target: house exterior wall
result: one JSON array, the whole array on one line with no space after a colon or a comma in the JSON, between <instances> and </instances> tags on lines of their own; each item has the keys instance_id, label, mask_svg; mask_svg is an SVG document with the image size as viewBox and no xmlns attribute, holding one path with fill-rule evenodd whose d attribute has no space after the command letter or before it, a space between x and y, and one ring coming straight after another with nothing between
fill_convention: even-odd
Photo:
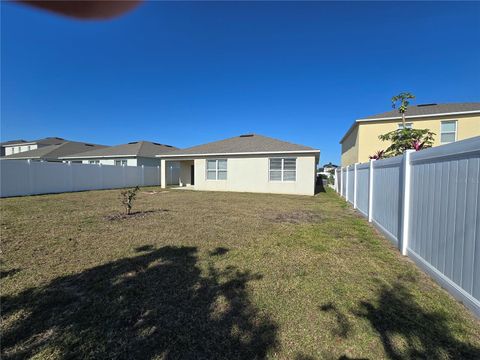
<instances>
[{"instance_id":1,"label":"house exterior wall","mask_svg":"<svg viewBox=\"0 0 480 360\"><path fill-rule=\"evenodd\" d=\"M126 158L128 159L122 158L110 158L112 159L104 158L93 158L89 159L83 159L81 160L83 164L89 164L89 160L98 161L103 165L115 165L115 160L127 160L127 166L137 166L137 159L135 158ZM71 161L79 161L77 160L71 159L73 160Z\"/></svg>"},{"instance_id":2,"label":"house exterior wall","mask_svg":"<svg viewBox=\"0 0 480 360\"><path fill-rule=\"evenodd\" d=\"M347 146L353 142L351 138L355 131L348 135L342 143L342 166L346 166L358 162L368 162L369 156L380 150L386 149L390 144L379 140L378 136L397 129L399 124L401 124L401 119L395 120L368 122L360 122L356 127L358 134L357 141L357 145L353 147ZM441 125L441 121L457 121L457 141L477 136L480 136L480 115L451 115L447 116L436 116L421 118L406 119L406 123L412 123L413 129L428 129L436 134L434 137L434 146L441 145L440 139ZM356 154L351 150L356 148L357 152Z\"/></svg>"},{"instance_id":3,"label":"house exterior wall","mask_svg":"<svg viewBox=\"0 0 480 360\"><path fill-rule=\"evenodd\" d=\"M347 166L344 164L351 164L357 162L358 157L359 141L358 133L359 128L357 125L348 135L341 144L342 148L342 152L341 159L342 166Z\"/></svg>"},{"instance_id":4,"label":"house exterior wall","mask_svg":"<svg viewBox=\"0 0 480 360\"><path fill-rule=\"evenodd\" d=\"M38 145L36 144L31 144L29 145L25 145L7 146L9 145L4 146L5 152L5 156L18 153L27 151L34 150L38 148Z\"/></svg>"},{"instance_id":5,"label":"house exterior wall","mask_svg":"<svg viewBox=\"0 0 480 360\"><path fill-rule=\"evenodd\" d=\"M225 191L248 192L307 195L314 195L315 191L316 170L317 158L313 155L284 154L286 155L275 154L271 156L248 157L244 156L228 157L212 157L208 159L227 159L227 180L207 180L206 171L206 162L207 158L199 158L194 160L195 182L195 190ZM289 182L269 181L269 157L294 157L297 159L296 166L296 181Z\"/></svg>"}]
</instances>

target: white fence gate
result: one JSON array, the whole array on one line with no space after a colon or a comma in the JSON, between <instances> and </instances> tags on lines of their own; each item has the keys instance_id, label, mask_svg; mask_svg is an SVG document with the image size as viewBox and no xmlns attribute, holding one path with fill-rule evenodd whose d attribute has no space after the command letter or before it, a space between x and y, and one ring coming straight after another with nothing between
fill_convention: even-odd
<instances>
[{"instance_id":1,"label":"white fence gate","mask_svg":"<svg viewBox=\"0 0 480 360\"><path fill-rule=\"evenodd\" d=\"M122 188L127 187L160 185L160 167L97 165L69 163L29 161L23 160L0 160L0 197L5 197L40 194L70 192L88 190Z\"/></svg>"},{"instance_id":2,"label":"white fence gate","mask_svg":"<svg viewBox=\"0 0 480 360\"><path fill-rule=\"evenodd\" d=\"M480 317L480 137L473 138L417 152L409 151L402 156L352 165L336 170L335 177L336 181L335 188L341 195L365 216L395 244L403 254L412 258L420 267L434 278L453 295Z\"/></svg>"}]
</instances>

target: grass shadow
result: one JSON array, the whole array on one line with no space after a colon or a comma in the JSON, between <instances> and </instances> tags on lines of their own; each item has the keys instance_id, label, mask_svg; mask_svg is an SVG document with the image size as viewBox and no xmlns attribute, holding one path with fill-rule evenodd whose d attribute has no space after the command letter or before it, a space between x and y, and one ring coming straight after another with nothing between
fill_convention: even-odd
<instances>
[{"instance_id":1,"label":"grass shadow","mask_svg":"<svg viewBox=\"0 0 480 360\"><path fill-rule=\"evenodd\" d=\"M454 359L480 359L480 348L459 340L451 333L449 321L443 314L436 312L427 312L416 303L413 297L405 286L400 283L396 283L392 286L382 286L377 301L361 303L361 310L357 315L366 318L379 335L388 358L396 360L424 358L435 359L445 358Z\"/></svg>"},{"instance_id":2,"label":"grass shadow","mask_svg":"<svg viewBox=\"0 0 480 360\"><path fill-rule=\"evenodd\" d=\"M165 247L155 250L146 246L138 251L149 251L130 258L126 258L89 269L79 274L61 277L41 287L28 289L17 295L2 297L2 316L4 320L2 339L2 359L17 359L34 357L79 358L185 359L190 358L217 359L263 359L277 344L275 323L253 306L247 294L246 287L248 282L258 279L259 275L241 271L233 267L220 270L211 267L203 274L197 263L197 249L193 247Z\"/></svg>"}]
</instances>

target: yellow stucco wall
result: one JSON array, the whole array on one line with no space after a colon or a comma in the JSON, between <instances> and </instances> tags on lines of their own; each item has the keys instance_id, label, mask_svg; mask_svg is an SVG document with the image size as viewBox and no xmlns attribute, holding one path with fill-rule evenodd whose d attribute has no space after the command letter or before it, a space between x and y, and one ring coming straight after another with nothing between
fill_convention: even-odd
<instances>
[{"instance_id":1,"label":"yellow stucco wall","mask_svg":"<svg viewBox=\"0 0 480 360\"><path fill-rule=\"evenodd\" d=\"M386 149L390 144L377 139L379 135L398 129L398 125L402 120L392 120L390 121L365 122L357 123L358 135L356 150L358 154L352 154L351 147L350 154L347 150L344 154L344 143L352 141L347 136L342 143L342 166L350 165L356 162L368 162L369 156L380 150ZM477 136L480 136L480 115L454 115L452 116L431 117L425 118L407 119L406 122L413 124L413 128L420 129L428 129L436 134L434 137L434 146L441 145L440 140L440 125L442 121L457 120L457 141Z\"/></svg>"},{"instance_id":2,"label":"yellow stucco wall","mask_svg":"<svg viewBox=\"0 0 480 360\"><path fill-rule=\"evenodd\" d=\"M342 148L342 152L341 159L342 166L350 164L357 162L358 156L358 136L359 130L358 125L350 132L341 144Z\"/></svg>"}]
</instances>

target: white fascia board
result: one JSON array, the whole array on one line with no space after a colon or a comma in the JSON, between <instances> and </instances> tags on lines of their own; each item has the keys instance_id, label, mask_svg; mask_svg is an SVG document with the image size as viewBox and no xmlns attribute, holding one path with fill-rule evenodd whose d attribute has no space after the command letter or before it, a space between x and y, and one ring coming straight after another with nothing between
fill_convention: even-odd
<instances>
[{"instance_id":1,"label":"white fascia board","mask_svg":"<svg viewBox=\"0 0 480 360\"><path fill-rule=\"evenodd\" d=\"M480 110L477 110L473 111L454 112L444 113L435 113L431 114L413 115L406 115L405 118L408 119L420 118L429 117L448 116L453 115L459 115L474 114L479 113L480 115ZM403 118L400 116L394 116L396 117L374 118L357 119L356 122L370 122L386 120L397 120Z\"/></svg>"},{"instance_id":2,"label":"white fascia board","mask_svg":"<svg viewBox=\"0 0 480 360\"><path fill-rule=\"evenodd\" d=\"M320 154L320 150L299 150L297 151L272 151L250 152L214 153L208 153L186 154L178 154L170 155L166 154L162 155L156 155L156 157L162 158L195 157L218 156L228 156L251 155L258 155L281 154Z\"/></svg>"}]
</instances>

